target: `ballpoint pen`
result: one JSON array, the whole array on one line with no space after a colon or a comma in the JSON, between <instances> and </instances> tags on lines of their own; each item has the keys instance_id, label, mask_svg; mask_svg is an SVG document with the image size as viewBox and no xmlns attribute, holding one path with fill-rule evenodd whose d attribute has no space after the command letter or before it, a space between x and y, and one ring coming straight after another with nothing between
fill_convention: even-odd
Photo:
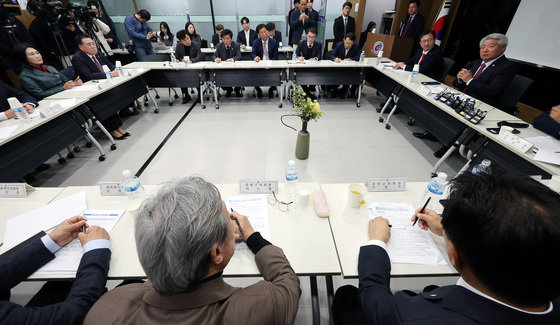
<instances>
[{"instance_id":1,"label":"ballpoint pen","mask_svg":"<svg viewBox=\"0 0 560 325\"><path fill-rule=\"evenodd\" d=\"M424 211L426 207L430 201L431 197L428 197L427 201L426 202L422 208L419 213L424 213ZM419 219L418 216L414 222L413 222L412 226L416 226L415 225Z\"/></svg>"},{"instance_id":2,"label":"ballpoint pen","mask_svg":"<svg viewBox=\"0 0 560 325\"><path fill-rule=\"evenodd\" d=\"M234 218L235 221L237 225L241 235L244 239L245 236L243 230L241 227L239 222L237 218ZM233 208L230 208L231 212L235 211L233 209Z\"/></svg>"}]
</instances>

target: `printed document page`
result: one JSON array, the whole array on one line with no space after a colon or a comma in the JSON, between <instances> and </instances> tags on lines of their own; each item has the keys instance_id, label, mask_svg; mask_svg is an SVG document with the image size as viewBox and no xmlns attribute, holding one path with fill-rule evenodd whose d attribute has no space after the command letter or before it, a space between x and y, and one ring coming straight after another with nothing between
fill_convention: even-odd
<instances>
[{"instance_id":1,"label":"printed document page","mask_svg":"<svg viewBox=\"0 0 560 325\"><path fill-rule=\"evenodd\" d=\"M249 196L233 196L228 198L225 202L227 210L231 212L231 208L240 214L247 216L254 230L260 232L263 238L271 241L268 211L267 195L251 195ZM236 248L247 248L246 244L244 242L236 244Z\"/></svg>"}]
</instances>

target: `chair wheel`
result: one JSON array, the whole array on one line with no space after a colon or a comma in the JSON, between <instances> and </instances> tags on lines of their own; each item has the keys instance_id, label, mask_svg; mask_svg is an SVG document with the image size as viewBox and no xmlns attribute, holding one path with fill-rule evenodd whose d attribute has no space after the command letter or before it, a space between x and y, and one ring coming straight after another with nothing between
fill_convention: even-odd
<instances>
[{"instance_id":1,"label":"chair wheel","mask_svg":"<svg viewBox=\"0 0 560 325\"><path fill-rule=\"evenodd\" d=\"M173 102L169 102L168 105L169 106L173 106Z\"/></svg>"},{"instance_id":2,"label":"chair wheel","mask_svg":"<svg viewBox=\"0 0 560 325\"><path fill-rule=\"evenodd\" d=\"M111 144L110 148L112 151L117 149L117 148L116 144Z\"/></svg>"},{"instance_id":3,"label":"chair wheel","mask_svg":"<svg viewBox=\"0 0 560 325\"><path fill-rule=\"evenodd\" d=\"M219 109L219 105L217 103L215 106L216 109Z\"/></svg>"},{"instance_id":4,"label":"chair wheel","mask_svg":"<svg viewBox=\"0 0 560 325\"><path fill-rule=\"evenodd\" d=\"M154 112L154 113L158 114L156 113L159 113L159 109L155 109Z\"/></svg>"},{"instance_id":5,"label":"chair wheel","mask_svg":"<svg viewBox=\"0 0 560 325\"><path fill-rule=\"evenodd\" d=\"M155 99L160 99L160 97L161 96L157 95L156 94Z\"/></svg>"},{"instance_id":6,"label":"chair wheel","mask_svg":"<svg viewBox=\"0 0 560 325\"><path fill-rule=\"evenodd\" d=\"M411 120L407 121L407 124L410 126L414 126L415 124L415 122Z\"/></svg>"},{"instance_id":7,"label":"chair wheel","mask_svg":"<svg viewBox=\"0 0 560 325\"><path fill-rule=\"evenodd\" d=\"M390 124L386 124L385 128L388 130L391 129L391 125Z\"/></svg>"},{"instance_id":8,"label":"chair wheel","mask_svg":"<svg viewBox=\"0 0 560 325\"><path fill-rule=\"evenodd\" d=\"M74 147L73 150L75 152L80 152L81 150L81 148L79 147Z\"/></svg>"},{"instance_id":9,"label":"chair wheel","mask_svg":"<svg viewBox=\"0 0 560 325\"><path fill-rule=\"evenodd\" d=\"M147 100L145 103L144 101L144 106L149 106L149 102Z\"/></svg>"},{"instance_id":10,"label":"chair wheel","mask_svg":"<svg viewBox=\"0 0 560 325\"><path fill-rule=\"evenodd\" d=\"M60 158L56 161L58 161L58 163L62 165L63 164L67 161L66 160L65 158Z\"/></svg>"},{"instance_id":11,"label":"chair wheel","mask_svg":"<svg viewBox=\"0 0 560 325\"><path fill-rule=\"evenodd\" d=\"M86 145L86 147L91 148L92 147L92 143L91 142L87 142Z\"/></svg>"},{"instance_id":12,"label":"chair wheel","mask_svg":"<svg viewBox=\"0 0 560 325\"><path fill-rule=\"evenodd\" d=\"M360 105L358 102L356 105L359 109Z\"/></svg>"},{"instance_id":13,"label":"chair wheel","mask_svg":"<svg viewBox=\"0 0 560 325\"><path fill-rule=\"evenodd\" d=\"M279 104L278 107L281 108L283 107L283 104Z\"/></svg>"},{"instance_id":14,"label":"chair wheel","mask_svg":"<svg viewBox=\"0 0 560 325\"><path fill-rule=\"evenodd\" d=\"M101 155L101 157L100 155L98 159L100 160L98 161L105 161L106 157L105 159L105 155Z\"/></svg>"},{"instance_id":15,"label":"chair wheel","mask_svg":"<svg viewBox=\"0 0 560 325\"><path fill-rule=\"evenodd\" d=\"M203 110L204 109L206 108L206 105L203 105L201 106Z\"/></svg>"},{"instance_id":16,"label":"chair wheel","mask_svg":"<svg viewBox=\"0 0 560 325\"><path fill-rule=\"evenodd\" d=\"M379 123L383 123L384 122L384 118L383 117L379 117L379 121L378 119Z\"/></svg>"},{"instance_id":17,"label":"chair wheel","mask_svg":"<svg viewBox=\"0 0 560 325\"><path fill-rule=\"evenodd\" d=\"M73 159L75 157L73 153L72 154L71 152L67 154L66 158L69 159Z\"/></svg>"}]
</instances>

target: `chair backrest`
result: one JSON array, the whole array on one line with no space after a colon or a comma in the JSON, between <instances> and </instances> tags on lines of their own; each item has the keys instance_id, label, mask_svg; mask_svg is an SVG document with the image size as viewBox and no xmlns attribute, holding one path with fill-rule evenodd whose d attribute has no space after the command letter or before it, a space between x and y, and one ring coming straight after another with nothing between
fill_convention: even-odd
<instances>
[{"instance_id":1,"label":"chair backrest","mask_svg":"<svg viewBox=\"0 0 560 325\"><path fill-rule=\"evenodd\" d=\"M443 59L444 63L443 66L442 75L440 79L439 80L440 82L444 82L445 78L455 63L455 61L454 60L450 58L444 57Z\"/></svg>"},{"instance_id":2,"label":"chair backrest","mask_svg":"<svg viewBox=\"0 0 560 325\"><path fill-rule=\"evenodd\" d=\"M500 99L498 103L497 107L507 112L514 113L516 104L524 93L530 86L535 80L516 74L510 83L505 90Z\"/></svg>"},{"instance_id":3,"label":"chair backrest","mask_svg":"<svg viewBox=\"0 0 560 325\"><path fill-rule=\"evenodd\" d=\"M201 39L201 48L208 48L208 40L204 39Z\"/></svg>"},{"instance_id":4,"label":"chair backrest","mask_svg":"<svg viewBox=\"0 0 560 325\"><path fill-rule=\"evenodd\" d=\"M292 44L293 51L295 52L297 50L298 44Z\"/></svg>"},{"instance_id":5,"label":"chair backrest","mask_svg":"<svg viewBox=\"0 0 560 325\"><path fill-rule=\"evenodd\" d=\"M326 41L325 39L326 44L326 48L327 52L332 50L335 44L334 43L334 39L327 39Z\"/></svg>"},{"instance_id":6,"label":"chair backrest","mask_svg":"<svg viewBox=\"0 0 560 325\"><path fill-rule=\"evenodd\" d=\"M61 72L60 73L64 75L64 76L70 80L75 80L77 76L76 75L75 71L72 66L71 66L59 71Z\"/></svg>"},{"instance_id":7,"label":"chair backrest","mask_svg":"<svg viewBox=\"0 0 560 325\"><path fill-rule=\"evenodd\" d=\"M165 54L166 55L158 54L151 54L153 55L148 55L145 57L145 61L150 62L165 62L170 60L169 55Z\"/></svg>"}]
</instances>

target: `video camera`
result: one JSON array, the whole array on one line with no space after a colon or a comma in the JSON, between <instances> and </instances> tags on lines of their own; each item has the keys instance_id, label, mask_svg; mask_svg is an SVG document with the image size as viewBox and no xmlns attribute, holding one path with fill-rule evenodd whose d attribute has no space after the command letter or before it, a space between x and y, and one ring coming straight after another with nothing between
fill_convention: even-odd
<instances>
[{"instance_id":1,"label":"video camera","mask_svg":"<svg viewBox=\"0 0 560 325\"><path fill-rule=\"evenodd\" d=\"M58 1L32 0L29 0L27 4L27 9L33 16L44 18L48 23L54 24L58 21L58 17L66 13L66 9L63 8L62 2Z\"/></svg>"}]
</instances>

